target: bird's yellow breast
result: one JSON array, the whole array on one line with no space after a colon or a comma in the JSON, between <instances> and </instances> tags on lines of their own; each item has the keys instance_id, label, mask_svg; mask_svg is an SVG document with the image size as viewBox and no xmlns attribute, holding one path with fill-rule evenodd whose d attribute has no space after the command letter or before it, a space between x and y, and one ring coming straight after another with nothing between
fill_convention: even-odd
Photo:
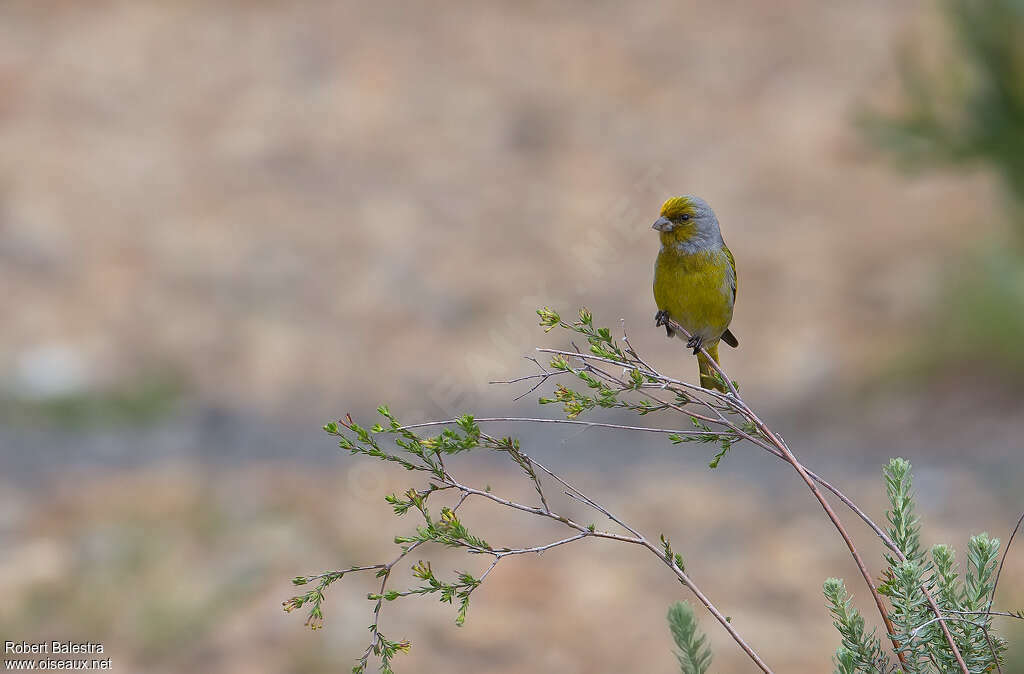
<instances>
[{"instance_id":1,"label":"bird's yellow breast","mask_svg":"<svg viewBox=\"0 0 1024 674\"><path fill-rule=\"evenodd\" d=\"M725 249L685 253L672 246L663 246L656 259L654 279L654 296L659 310L664 310L692 334L701 336L707 342L716 342L728 327L733 314L735 274Z\"/></svg>"}]
</instances>

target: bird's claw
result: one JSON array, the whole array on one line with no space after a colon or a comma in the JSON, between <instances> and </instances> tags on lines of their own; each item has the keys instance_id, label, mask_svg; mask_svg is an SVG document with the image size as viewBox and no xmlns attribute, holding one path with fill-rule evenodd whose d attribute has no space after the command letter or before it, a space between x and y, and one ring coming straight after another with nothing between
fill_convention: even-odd
<instances>
[{"instance_id":1,"label":"bird's claw","mask_svg":"<svg viewBox=\"0 0 1024 674\"><path fill-rule=\"evenodd\" d=\"M687 347L693 349L693 355L697 355L700 351L703 345L703 338L697 335L693 335L687 342Z\"/></svg>"},{"instance_id":2,"label":"bird's claw","mask_svg":"<svg viewBox=\"0 0 1024 674\"><path fill-rule=\"evenodd\" d=\"M663 310L659 310L655 316L655 326L664 326L666 330L666 337L673 337L673 332L668 323L669 315L667 311Z\"/></svg>"}]
</instances>

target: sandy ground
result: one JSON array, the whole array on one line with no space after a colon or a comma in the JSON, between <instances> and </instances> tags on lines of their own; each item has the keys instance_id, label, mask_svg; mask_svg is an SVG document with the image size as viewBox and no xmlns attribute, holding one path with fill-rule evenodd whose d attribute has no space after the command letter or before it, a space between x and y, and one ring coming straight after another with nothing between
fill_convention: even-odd
<instances>
[{"instance_id":1,"label":"sandy ground","mask_svg":"<svg viewBox=\"0 0 1024 674\"><path fill-rule=\"evenodd\" d=\"M0 374L15 391L39 386L36 362L59 354L69 389L86 391L171 369L201 396L228 403L320 416L369 396L439 408L476 397L486 379L519 370L517 358L536 342L533 309L547 303L571 312L585 303L608 325L622 319L661 357L678 353L652 329L651 264L658 244L649 226L666 195L700 193L716 208L741 272L735 327L744 347L727 357L752 392L792 397L815 394L879 368L877 344L898 348L934 300L935 282L956 249L995 227L993 195L985 178L903 177L864 144L852 122L860 111L893 98L896 53L929 25L924 5L913 3L647 3L643 10L611 4L473 3L209 3L181 2L6 2L0 11L0 282L16 300L0 331Z\"/></svg>"},{"instance_id":2,"label":"sandy ground","mask_svg":"<svg viewBox=\"0 0 1024 674\"><path fill-rule=\"evenodd\" d=\"M835 478L881 519L879 470L884 457L902 453L917 464L927 542L964 544L981 529L1004 537L1021 504L1020 393L954 372L913 391L893 385L887 373L927 343L921 327L944 306L941 279L964 262L963 252L998 233L999 197L988 175L902 175L864 141L854 122L861 110L892 101L901 47L930 37L934 22L929 3L711 2L686 3L378 2L8 0L0 4L0 591L0 639L96 639L106 644L118 672L320 672L345 670L365 646L368 580L348 579L331 591L325 630L312 634L280 609L292 576L385 559L412 521L394 521L381 495L408 487L406 475L338 455L314 429L324 420L387 402L407 420L471 411L534 413L535 405L485 383L530 368L520 357L538 343L563 345L535 328L534 308L590 306L602 324L624 322L645 355L693 377L693 362L651 326L650 275L657 242L649 228L664 197L691 191L714 205L739 266L739 299L733 327L743 346L724 355L728 370L812 467ZM871 609L839 542L798 482L783 467L740 448L713 474L706 459L652 443L532 433L529 444L650 534L668 533L700 583L778 672L822 672L837 642L821 602L820 583L828 575L846 576L861 609ZM423 600L388 606L386 632L415 642L399 672L675 671L663 613L684 591L656 564L633 549L590 542L502 564L475 598L466 627L455 629L453 609ZM481 508L469 516L490 541L539 544L560 532ZM465 477L528 500L529 489L504 468L471 459ZM751 671L721 630L704 614L719 673ZM1024 555L1011 556L1000 593L1006 608L1024 605ZM431 553L437 570L480 569L470 560ZM1024 671L1019 646L1007 673Z\"/></svg>"},{"instance_id":3,"label":"sandy ground","mask_svg":"<svg viewBox=\"0 0 1024 674\"><path fill-rule=\"evenodd\" d=\"M379 495L411 486L407 476L362 460L341 469L302 470L281 463L228 470L182 465L103 476L72 472L45 485L50 498L41 506L29 491L6 483L0 507L5 554L0 559L0 632L7 638L101 641L119 671L323 672L344 670L362 651L370 618L372 578L344 578L327 594L325 628L313 633L302 627L304 615L281 613L280 603L293 594L290 577L391 559L396 553L389 537L412 532L414 518L396 519ZM691 575L774 669L781 672L821 672L838 642L821 600L820 583L830 575L843 576L870 620L872 606L840 541L794 476L763 458L734 456L729 460L761 462L773 485L758 485L725 472L711 475L683 462L626 469L617 476L572 472L572 481L650 536L663 531L684 556ZM381 624L387 636L410 638L414 648L396 663L402 672L675 671L664 614L672 600L691 598L655 558L624 544L587 541L533 556L505 559L475 594L465 627L454 626L455 609L428 599L403 599L387 605ZM1005 525L1000 500L969 474L947 473L940 477L956 499L922 505L926 544L951 541L961 552L981 523ZM566 536L559 527L472 502L463 511L463 523L494 545L535 546ZM471 461L460 478L504 496L531 502L531 487L507 468ZM713 671L746 672L752 668L710 616L700 612L717 658ZM428 559L443 578L461 569L480 574L487 560L426 548L410 560ZM1010 555L1000 600L1003 607L1020 606L1024 555ZM880 518L881 481L844 481L848 492ZM868 530L844 514L875 572L881 564ZM418 583L404 566L395 575L395 589L408 589ZM569 515L602 524L577 504L559 504Z\"/></svg>"}]
</instances>

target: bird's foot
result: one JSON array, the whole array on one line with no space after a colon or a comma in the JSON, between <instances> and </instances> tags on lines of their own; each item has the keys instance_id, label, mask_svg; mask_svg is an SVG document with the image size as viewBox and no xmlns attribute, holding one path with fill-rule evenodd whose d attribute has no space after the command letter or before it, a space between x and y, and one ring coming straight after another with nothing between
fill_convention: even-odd
<instances>
[{"instance_id":1,"label":"bird's foot","mask_svg":"<svg viewBox=\"0 0 1024 674\"><path fill-rule=\"evenodd\" d=\"M693 355L697 355L703 347L703 339L698 335L694 335L689 339L687 343L687 347L693 349Z\"/></svg>"},{"instance_id":2,"label":"bird's foot","mask_svg":"<svg viewBox=\"0 0 1024 674\"><path fill-rule=\"evenodd\" d=\"M667 311L663 310L659 310L655 316L655 326L664 326L666 330L666 337L673 337L673 332L671 328L668 324L669 315Z\"/></svg>"}]
</instances>

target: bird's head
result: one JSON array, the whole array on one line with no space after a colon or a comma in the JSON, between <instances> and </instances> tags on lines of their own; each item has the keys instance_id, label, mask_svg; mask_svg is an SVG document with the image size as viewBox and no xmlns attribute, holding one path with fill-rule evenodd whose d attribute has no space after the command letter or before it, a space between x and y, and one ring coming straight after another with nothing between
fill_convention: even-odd
<instances>
[{"instance_id":1,"label":"bird's head","mask_svg":"<svg viewBox=\"0 0 1024 674\"><path fill-rule=\"evenodd\" d=\"M717 219L712 209L703 199L689 195L669 198L661 208L660 216L653 225L653 229L659 231L661 242L664 246L675 246L687 252L702 250L721 245L722 239Z\"/></svg>"}]
</instances>

